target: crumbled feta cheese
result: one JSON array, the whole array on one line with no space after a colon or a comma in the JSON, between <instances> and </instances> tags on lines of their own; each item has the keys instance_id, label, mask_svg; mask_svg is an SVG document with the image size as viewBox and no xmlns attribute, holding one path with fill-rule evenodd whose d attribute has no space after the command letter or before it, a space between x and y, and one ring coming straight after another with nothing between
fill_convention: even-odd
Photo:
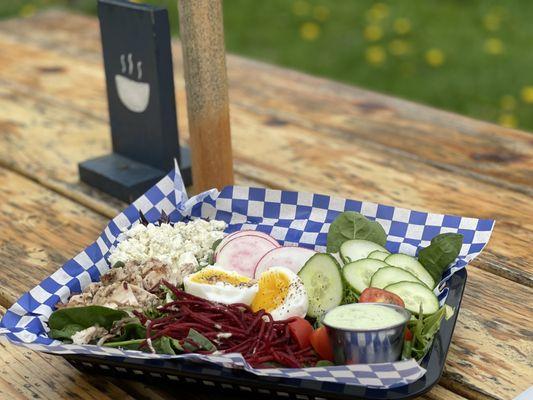
<instances>
[{"instance_id":1,"label":"crumbled feta cheese","mask_svg":"<svg viewBox=\"0 0 533 400\"><path fill-rule=\"evenodd\" d=\"M174 273L180 273L185 270L192 272L197 269L198 265L205 266L213 252L211 248L215 241L223 238L223 231L226 227L226 222L214 220L208 221L201 219L197 219L186 223L181 221L173 225L167 224L145 226L139 223L121 234L119 243L109 257L109 261L112 266L119 261L125 262L132 261L144 263L150 259L156 259L169 265Z\"/></svg>"}]
</instances>

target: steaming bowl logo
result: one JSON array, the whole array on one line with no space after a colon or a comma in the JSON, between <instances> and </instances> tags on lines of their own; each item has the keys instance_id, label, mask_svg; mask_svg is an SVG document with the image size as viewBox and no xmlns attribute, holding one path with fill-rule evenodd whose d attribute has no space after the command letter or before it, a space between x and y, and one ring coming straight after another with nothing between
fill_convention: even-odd
<instances>
[{"instance_id":1,"label":"steaming bowl logo","mask_svg":"<svg viewBox=\"0 0 533 400\"><path fill-rule=\"evenodd\" d=\"M146 82L136 81L124 75L117 74L115 77L115 83L117 90L118 96L125 107L132 112L141 113L145 111L148 105L150 96L150 85ZM133 66L132 54L128 53L128 71L129 75L132 75L134 67ZM138 61L137 64L137 79L142 79L142 62ZM121 57L122 73L125 74L127 70L124 53Z\"/></svg>"}]
</instances>

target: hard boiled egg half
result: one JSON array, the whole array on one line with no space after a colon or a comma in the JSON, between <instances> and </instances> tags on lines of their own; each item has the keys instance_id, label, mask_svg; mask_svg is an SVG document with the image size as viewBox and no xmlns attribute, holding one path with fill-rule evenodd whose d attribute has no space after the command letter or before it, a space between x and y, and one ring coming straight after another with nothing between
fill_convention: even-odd
<instances>
[{"instance_id":1,"label":"hard boiled egg half","mask_svg":"<svg viewBox=\"0 0 533 400\"><path fill-rule=\"evenodd\" d=\"M294 272L287 268L283 267L272 267L262 273L258 281L259 289L251 305L253 311L256 312L263 309L272 315L274 320L282 320L297 316L300 317L305 317L308 307L308 297L302 281Z\"/></svg>"},{"instance_id":2,"label":"hard boiled egg half","mask_svg":"<svg viewBox=\"0 0 533 400\"><path fill-rule=\"evenodd\" d=\"M243 303L249 306L258 292L258 285L255 280L232 271L228 271L216 266L208 266L197 272L186 276L183 281L185 292L215 302L226 304Z\"/></svg>"}]
</instances>

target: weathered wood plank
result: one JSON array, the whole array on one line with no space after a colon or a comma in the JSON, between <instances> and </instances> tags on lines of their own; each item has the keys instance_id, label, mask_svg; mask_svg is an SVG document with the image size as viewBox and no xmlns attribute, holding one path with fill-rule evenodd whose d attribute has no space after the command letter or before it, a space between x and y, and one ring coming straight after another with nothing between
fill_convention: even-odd
<instances>
[{"instance_id":1,"label":"weathered wood plank","mask_svg":"<svg viewBox=\"0 0 533 400\"><path fill-rule=\"evenodd\" d=\"M469 279L452 347L448 357L447 370L442 381L446 386L461 388L471 397L473 392L478 398L488 398L489 394L497 398L507 398L524 390L533 371L530 361L533 357L530 338L533 328L530 316L532 312L530 300L533 290L483 271L471 268ZM58 268L65 258L70 257L97 236L103 224L103 218L81 206L17 174L0 168L0 203L4 207L0 216L0 270L1 304L8 307L18 296ZM43 216L44 208L49 216Z\"/></svg>"},{"instance_id":2,"label":"weathered wood plank","mask_svg":"<svg viewBox=\"0 0 533 400\"><path fill-rule=\"evenodd\" d=\"M393 156L400 154L458 174L464 174L527 193L532 193L531 181L533 177L532 141L530 134L501 127L345 85L234 56L228 56L228 68L232 106L238 105L282 123L288 122L356 142L361 146L373 146ZM29 42L73 57L100 62L97 22L90 18L55 12L51 12L25 21L8 21L0 24L0 30L7 32L11 38L25 44ZM181 56L179 44L175 42L174 52L178 86L182 85ZM69 102L77 99L68 98Z\"/></svg>"},{"instance_id":3,"label":"weathered wood plank","mask_svg":"<svg viewBox=\"0 0 533 400\"><path fill-rule=\"evenodd\" d=\"M105 379L96 378L79 372L61 358L42 353L38 353L1 341L0 346L0 398L7 399L55 399L59 398L104 400L109 399L133 399L122 389ZM6 310L0 306L0 318Z\"/></svg>"},{"instance_id":4,"label":"weathered wood plank","mask_svg":"<svg viewBox=\"0 0 533 400\"><path fill-rule=\"evenodd\" d=\"M529 261L528 240L533 224L533 206L528 195L501 187L496 194L493 186L468 177L457 178L454 174L411 160L391 157L371 148L361 148L345 140L289 124L281 126L272 123L269 118L260 117L243 109L236 109L232 116L235 168L239 184L246 177L259 185L286 189L319 192L417 209L487 218L496 218L498 222L489 248L474 265L530 286L533 282ZM109 217L114 216L121 204L79 182L76 168L79 161L106 153L109 149L109 138L105 121L65 108L29 91L26 87L4 81L0 88L0 107L6 112L0 119L0 165L13 169Z\"/></svg>"}]
</instances>

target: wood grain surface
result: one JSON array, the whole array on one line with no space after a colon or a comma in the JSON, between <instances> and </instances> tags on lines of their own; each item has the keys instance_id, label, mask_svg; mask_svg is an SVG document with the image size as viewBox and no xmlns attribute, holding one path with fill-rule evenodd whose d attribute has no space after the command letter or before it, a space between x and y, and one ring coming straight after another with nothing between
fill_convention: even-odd
<instances>
[{"instance_id":1,"label":"wood grain surface","mask_svg":"<svg viewBox=\"0 0 533 400\"><path fill-rule=\"evenodd\" d=\"M300 103L295 99L278 96L278 108L266 114L251 106L255 102L244 95L268 90L269 85L241 77L231 80L233 146L236 173L264 186L286 189L316 191L430 211L498 219L490 248L482 256L482 262L475 265L529 286L533 286L533 272L527 261L528 233L533 225L532 186L526 183L509 186L493 179L481 179L475 174L465 174L453 168L445 168L391 146L385 147L359 141L359 130L375 132L374 128L354 125L350 136L336 134L329 128L320 129L305 123L305 115L298 121L284 117L287 108ZM94 208L104 212L110 201L106 196L101 202L86 185L76 192L71 188L78 185L75 163L110 151L107 125L96 129L96 120L106 120L107 111L103 73L97 43L91 49L77 54L71 39L81 27L57 31L63 24L51 25L54 14L44 16L45 23L38 20L25 36L14 35L18 30L8 23L10 34L1 34L7 29L0 24L0 45L4 46L0 59L0 81L6 89L8 101L16 92L23 102L19 107L36 107L30 103L59 108L62 116L55 110L47 112L62 124L71 110L79 110L79 131L75 136L81 143L60 144L62 137L54 144L48 136L42 138L55 150L70 154L77 149L78 157L67 156L68 163L61 170L67 177L56 179L55 174L45 167L38 167L41 179L60 189L68 196L77 196ZM507 163L506 172L511 177L521 174L533 181L532 155L533 150L531 135L454 115L456 127L450 140L457 149L447 151L449 157L460 157L462 150L474 147L484 148L493 141L486 130L489 125L498 142L506 141L507 146L518 147L523 154L521 164ZM452 129L439 126L443 120L441 113L422 106L382 96L383 100L397 104L398 112L418 107L412 116L434 116L435 121L428 134L417 136L420 141L432 139L442 131ZM180 58L175 60L178 115L186 115L186 103ZM312 77L288 71L288 75L297 74L297 88L303 87L306 78L310 87L326 90L327 84L339 86L324 79L319 86ZM331 102L338 106L351 102L345 92L351 88L346 86L339 96L320 103L326 108ZM375 133L385 141L394 141L399 132L393 133ZM179 118L181 132L187 137L186 118ZM5 159L19 168L22 161L14 156ZM22 147L23 157L41 158ZM55 28L56 32L38 35L39 29ZM246 92L234 91L244 85L251 86ZM303 104L312 96L308 94L299 98ZM390 122L386 118L380 122L387 130ZM461 124L469 121L471 130L467 131ZM477 161L487 169L490 161ZM255 63L260 71L266 68L263 64ZM10 80L2 83L1 76L9 76ZM479 138L479 143L468 142L473 137ZM116 209L104 213L112 217ZM231 79L233 68L230 62L229 73ZM6 152L13 154L13 148L6 148ZM442 145L435 141L435 147L441 149ZM498 196L494 196L494 188L498 188ZM91 19L79 18L81 23ZM236 68L244 72L250 68Z\"/></svg>"},{"instance_id":2,"label":"wood grain surface","mask_svg":"<svg viewBox=\"0 0 533 400\"><path fill-rule=\"evenodd\" d=\"M459 174L472 176L504 186L531 193L532 169L531 147L532 140L529 134L480 121L342 84L235 56L228 55L228 64L231 107L237 104L273 119L273 123L293 123L331 134L346 137L355 142L369 146L375 146L388 152L395 150L399 153ZM90 60L101 62L97 20L91 18L58 12L50 12L32 18L4 22L0 29L20 43L36 42L52 51L70 55L72 60ZM181 49L176 41L173 48L175 70L178 75L182 75Z\"/></svg>"},{"instance_id":3,"label":"wood grain surface","mask_svg":"<svg viewBox=\"0 0 533 400\"><path fill-rule=\"evenodd\" d=\"M228 60L236 182L242 184L326 193L418 209L497 219L497 225L488 249L469 268L469 278L443 380L425 397L434 399L473 398L511 399L533 382L532 316L532 260L528 247L532 237L533 219L531 178L532 142L530 134L503 128L279 68L231 56ZM76 162L108 152L110 148L103 78L96 20L90 18L55 12L28 19L0 23L0 243L0 305L9 306L18 296L44 278L96 237L108 219L124 205L78 182ZM185 98L178 43L174 49L179 115L185 116ZM180 133L187 130L186 118L180 117ZM1 386L2 390L16 391L15 386ZM130 395L136 390L119 386ZM144 397L141 391L131 396Z\"/></svg>"},{"instance_id":4,"label":"wood grain surface","mask_svg":"<svg viewBox=\"0 0 533 400\"><path fill-rule=\"evenodd\" d=\"M232 114L234 166L237 174L262 186L324 193L423 210L484 218L494 218L498 221L489 247L474 265L529 286L533 286L532 270L527 261L530 256L527 245L533 224L533 203L529 194L439 168L401 155L392 155L372 147L359 145L343 138L289 123L280 124L265 116L234 105ZM87 186L79 183L76 170L78 162L107 153L110 149L108 127L102 115L106 108L103 73L95 62L92 68L87 67L88 61L71 61L71 55L55 55L35 44L15 44L0 31L0 84L0 101L8 116L0 120L9 136L0 150L1 163L59 190L67 196L74 196L92 208L112 217L121 206L107 196L98 196ZM49 73L25 70L25 66L32 68L34 58L41 60L54 57L58 71L50 83ZM186 102L181 88L176 94L180 105ZM36 80L26 83L25 78L30 75ZM56 80L61 82L62 92L58 92ZM29 146L39 148L39 152L28 151ZM99 83L101 91L99 96L94 92ZM13 77L9 81L1 79L2 75ZM36 111L41 115L38 119L31 117ZM77 62L69 70L66 65Z\"/></svg>"}]
</instances>

